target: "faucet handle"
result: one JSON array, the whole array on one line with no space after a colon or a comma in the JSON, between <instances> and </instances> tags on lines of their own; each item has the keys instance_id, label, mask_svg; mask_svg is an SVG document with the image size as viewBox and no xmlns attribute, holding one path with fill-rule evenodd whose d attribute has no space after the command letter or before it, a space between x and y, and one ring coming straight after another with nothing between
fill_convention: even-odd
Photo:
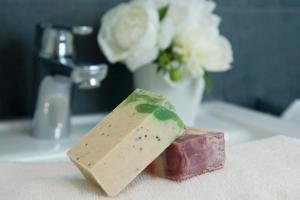
<instances>
[{"instance_id":1,"label":"faucet handle","mask_svg":"<svg viewBox=\"0 0 300 200\"><path fill-rule=\"evenodd\" d=\"M43 30L41 40L41 48L39 52L39 55L44 58L49 58L72 57L75 55L75 52L73 43L74 37L72 32L66 28L62 27L54 26L50 24L40 26Z\"/></svg>"},{"instance_id":2,"label":"faucet handle","mask_svg":"<svg viewBox=\"0 0 300 200\"><path fill-rule=\"evenodd\" d=\"M80 26L65 26L49 24L40 24L40 27L43 29L51 28L57 31L67 31L74 34L83 35L87 35L92 33L93 31L93 27L89 26L84 26L86 25Z\"/></svg>"},{"instance_id":3,"label":"faucet handle","mask_svg":"<svg viewBox=\"0 0 300 200\"><path fill-rule=\"evenodd\" d=\"M93 28L90 26L77 26L71 27L54 25L50 24L43 24L39 26L43 29L41 47L39 54L43 57L46 58L54 58L59 57L57 58L66 57L74 57L75 55L74 39L74 35L81 35L83 36L91 34L93 32Z\"/></svg>"}]
</instances>

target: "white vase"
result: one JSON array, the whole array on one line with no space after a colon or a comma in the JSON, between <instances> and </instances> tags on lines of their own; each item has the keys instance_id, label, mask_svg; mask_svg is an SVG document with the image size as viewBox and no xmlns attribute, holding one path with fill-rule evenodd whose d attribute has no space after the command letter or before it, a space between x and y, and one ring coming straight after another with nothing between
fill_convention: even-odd
<instances>
[{"instance_id":1,"label":"white vase","mask_svg":"<svg viewBox=\"0 0 300 200\"><path fill-rule=\"evenodd\" d=\"M187 126L193 126L201 103L205 88L205 83L203 78L195 79L190 78L179 82L180 83L174 83L169 80L168 76L161 74L156 73L156 67L153 63L140 68L134 73L134 77L135 87L151 91L156 92L164 96L169 100L170 100L175 107L179 115Z\"/></svg>"}]
</instances>

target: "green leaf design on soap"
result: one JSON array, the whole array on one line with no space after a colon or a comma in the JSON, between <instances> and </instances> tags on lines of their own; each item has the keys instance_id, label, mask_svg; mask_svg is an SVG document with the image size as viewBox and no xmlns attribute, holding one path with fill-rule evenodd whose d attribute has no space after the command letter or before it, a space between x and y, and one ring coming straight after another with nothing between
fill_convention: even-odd
<instances>
[{"instance_id":1,"label":"green leaf design on soap","mask_svg":"<svg viewBox=\"0 0 300 200\"><path fill-rule=\"evenodd\" d=\"M150 104L144 103L146 104L139 104L135 107L137 112L142 113L153 113L154 117L159 120L162 121L170 120L174 120L178 126L178 127L183 128L184 128L184 124L181 120L176 113L164 107L159 105Z\"/></svg>"},{"instance_id":2,"label":"green leaf design on soap","mask_svg":"<svg viewBox=\"0 0 300 200\"><path fill-rule=\"evenodd\" d=\"M121 105L126 105L133 102L138 102L152 104L157 105L161 105L165 107L170 110L174 111L176 110L174 106L162 96L158 94L140 89L137 89L125 99Z\"/></svg>"},{"instance_id":3,"label":"green leaf design on soap","mask_svg":"<svg viewBox=\"0 0 300 200\"><path fill-rule=\"evenodd\" d=\"M136 110L140 113L152 113L159 107L158 105L146 104L139 104L136 106Z\"/></svg>"},{"instance_id":4,"label":"green leaf design on soap","mask_svg":"<svg viewBox=\"0 0 300 200\"><path fill-rule=\"evenodd\" d=\"M154 95L152 96L151 94L151 96L147 94L144 94L139 92L135 92L130 95L129 95L125 101L126 104L127 102L127 104L132 102L139 101L143 101L148 102L154 104L158 104L156 103L160 102L162 97L154 96Z\"/></svg>"}]
</instances>

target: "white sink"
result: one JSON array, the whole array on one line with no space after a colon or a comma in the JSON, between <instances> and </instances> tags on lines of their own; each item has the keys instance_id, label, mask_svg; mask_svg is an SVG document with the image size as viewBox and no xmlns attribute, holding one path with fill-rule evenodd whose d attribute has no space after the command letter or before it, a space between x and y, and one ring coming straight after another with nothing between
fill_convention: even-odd
<instances>
[{"instance_id":1,"label":"white sink","mask_svg":"<svg viewBox=\"0 0 300 200\"><path fill-rule=\"evenodd\" d=\"M59 140L44 140L35 138L31 136L31 120L24 120L1 122L0 125L0 161L22 161L26 162L39 161L51 161L66 160L67 158L65 154L68 149L80 138L90 129L106 115L104 114L93 115L77 116L71 119L72 128L72 132L71 136L65 139Z\"/></svg>"},{"instance_id":2,"label":"white sink","mask_svg":"<svg viewBox=\"0 0 300 200\"><path fill-rule=\"evenodd\" d=\"M300 137L300 133L298 125L275 117L226 103L222 102L211 102L202 104L197 120L196 127L211 130L221 131L225 133L226 145L233 145L241 143L260 139L277 135L285 135L293 137ZM0 161L16 161L27 162L54 161L67 160L66 151L83 135L105 116L105 114L93 115L77 116L72 118L72 133L70 137L59 141L46 140L42 140L31 137L31 120L23 120L0 122Z\"/></svg>"}]
</instances>

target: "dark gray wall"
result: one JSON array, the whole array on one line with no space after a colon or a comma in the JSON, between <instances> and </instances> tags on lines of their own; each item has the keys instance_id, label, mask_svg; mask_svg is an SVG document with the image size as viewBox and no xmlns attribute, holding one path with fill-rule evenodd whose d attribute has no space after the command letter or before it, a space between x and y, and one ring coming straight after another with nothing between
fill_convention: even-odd
<instances>
[{"instance_id":1,"label":"dark gray wall","mask_svg":"<svg viewBox=\"0 0 300 200\"><path fill-rule=\"evenodd\" d=\"M234 69L222 74L212 74L214 85L211 96L205 99L220 99L267 112L278 114L294 99L300 97L300 2L296 0L218 0L218 7L217 12L222 17L221 32L229 38L232 43L235 55ZM0 6L0 118L6 118L30 116L34 106L34 81L33 72L35 71L33 61L34 47L34 27L37 22L48 22L56 24L79 25L91 25L98 29L100 16L107 9L121 1L119 0L1 0ZM93 112L110 110L128 94L132 88L132 80L129 72L123 66L111 66L108 78L103 83L102 87L94 91L74 92L72 109L74 113ZM92 46L94 56L103 61L104 59L97 47Z\"/></svg>"},{"instance_id":2,"label":"dark gray wall","mask_svg":"<svg viewBox=\"0 0 300 200\"><path fill-rule=\"evenodd\" d=\"M279 114L296 98L300 98L300 1L296 0L242 0L238 1L230 0L220 1L219 7L217 11L222 17L221 31L231 40L233 47L235 56L234 69L224 74L218 74L213 76L215 85L213 92L213 97L239 104L259 110L275 114Z\"/></svg>"}]
</instances>

